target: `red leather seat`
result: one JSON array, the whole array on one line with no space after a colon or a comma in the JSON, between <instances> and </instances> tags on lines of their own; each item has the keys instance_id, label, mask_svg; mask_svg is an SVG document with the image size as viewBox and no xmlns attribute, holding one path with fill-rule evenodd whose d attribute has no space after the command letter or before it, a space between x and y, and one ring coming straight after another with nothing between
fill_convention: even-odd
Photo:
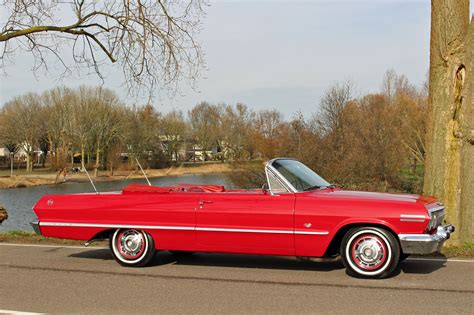
<instances>
[{"instance_id":1,"label":"red leather seat","mask_svg":"<svg viewBox=\"0 0 474 315\"><path fill-rule=\"evenodd\" d=\"M225 191L225 187L221 185L191 184L178 184L177 187L189 192L223 192Z\"/></svg>"}]
</instances>

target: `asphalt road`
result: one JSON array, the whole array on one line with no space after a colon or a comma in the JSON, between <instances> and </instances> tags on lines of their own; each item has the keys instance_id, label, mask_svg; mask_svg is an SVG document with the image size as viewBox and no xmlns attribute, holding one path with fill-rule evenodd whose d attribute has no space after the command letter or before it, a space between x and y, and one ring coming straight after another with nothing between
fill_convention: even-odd
<instances>
[{"instance_id":1,"label":"asphalt road","mask_svg":"<svg viewBox=\"0 0 474 315\"><path fill-rule=\"evenodd\" d=\"M158 313L229 314L270 313L274 314L315 313L375 313L474 314L474 260L426 260L410 259L402 263L399 272L393 278L382 280L365 280L348 277L340 261L318 262L300 261L292 257L272 257L200 253L184 258L178 258L167 252L158 252L151 267L141 268L123 268L116 263L107 249L51 246L20 246L0 244L0 314L6 310L41 313Z\"/></svg>"}]
</instances>

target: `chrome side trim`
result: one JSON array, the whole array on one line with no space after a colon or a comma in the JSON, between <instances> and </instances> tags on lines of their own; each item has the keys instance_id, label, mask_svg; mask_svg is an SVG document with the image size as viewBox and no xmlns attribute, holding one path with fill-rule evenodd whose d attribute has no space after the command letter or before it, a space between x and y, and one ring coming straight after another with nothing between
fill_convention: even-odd
<instances>
[{"instance_id":1,"label":"chrome side trim","mask_svg":"<svg viewBox=\"0 0 474 315\"><path fill-rule=\"evenodd\" d=\"M223 232L246 233L281 234L313 235L328 235L330 231L304 231L282 230L251 229L218 228L202 227L171 226L140 225L112 224L77 223L57 222L40 222L39 225L42 226L65 227L89 227L112 228L124 228L145 229L168 230L200 231L207 232Z\"/></svg>"},{"instance_id":2,"label":"chrome side trim","mask_svg":"<svg viewBox=\"0 0 474 315\"><path fill-rule=\"evenodd\" d=\"M227 232L248 233L259 233L280 234L293 234L293 231L287 230L273 230L247 229L243 229L223 228L212 228L200 227L196 227L195 229L196 231L215 232Z\"/></svg>"},{"instance_id":3,"label":"chrome side trim","mask_svg":"<svg viewBox=\"0 0 474 315\"><path fill-rule=\"evenodd\" d=\"M400 221L405 222L425 222L426 218L425 216L421 215L415 215L405 214L401 214L400 217Z\"/></svg>"},{"instance_id":4,"label":"chrome side trim","mask_svg":"<svg viewBox=\"0 0 474 315\"><path fill-rule=\"evenodd\" d=\"M116 224L105 224L83 223L76 223L54 222L40 222L40 226L73 227L89 227L112 228L123 228L146 229L170 230L194 230L194 227L178 226L162 226L138 225Z\"/></svg>"},{"instance_id":5,"label":"chrome side trim","mask_svg":"<svg viewBox=\"0 0 474 315\"><path fill-rule=\"evenodd\" d=\"M294 234L301 235L327 235L330 233L327 231L295 231Z\"/></svg>"}]
</instances>

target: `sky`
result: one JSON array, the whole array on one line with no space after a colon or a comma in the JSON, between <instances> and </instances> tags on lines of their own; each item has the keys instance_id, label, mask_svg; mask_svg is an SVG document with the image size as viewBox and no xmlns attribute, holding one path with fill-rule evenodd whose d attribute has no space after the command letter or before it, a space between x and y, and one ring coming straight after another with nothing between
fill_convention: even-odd
<instances>
[{"instance_id":1,"label":"sky","mask_svg":"<svg viewBox=\"0 0 474 315\"><path fill-rule=\"evenodd\" d=\"M159 111L167 112L176 108L185 112L201 101L234 104L240 101L254 110L269 109L278 109L288 118L299 110L305 115L317 110L321 95L332 84L337 81L351 80L355 85L359 94L379 91L384 73L389 69L394 69L397 73L406 75L413 84L421 86L427 78L429 59L430 6L429 0L411 1L266 1L211 1L202 24L203 31L197 36L205 53L206 67L193 90L185 80L180 85L180 92L171 99L165 93L158 93L152 102ZM59 85L74 87L84 84L93 85L102 83L94 76L73 77L57 80L58 73L31 73L32 57L25 53L17 53L14 57L14 63L7 65L5 72L0 78L0 105L17 95L27 92L41 92ZM147 99L128 96L121 86L123 79L119 69L110 66L105 68L106 76L104 86L112 89L128 104L145 103Z\"/></svg>"}]
</instances>

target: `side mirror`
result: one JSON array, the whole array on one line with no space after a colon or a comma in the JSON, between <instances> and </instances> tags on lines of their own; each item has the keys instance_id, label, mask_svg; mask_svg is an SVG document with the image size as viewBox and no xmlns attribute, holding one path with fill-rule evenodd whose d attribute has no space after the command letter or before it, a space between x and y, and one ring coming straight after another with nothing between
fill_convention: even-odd
<instances>
[{"instance_id":1,"label":"side mirror","mask_svg":"<svg viewBox=\"0 0 474 315\"><path fill-rule=\"evenodd\" d=\"M268 184L266 183L264 184L263 184L261 189L262 189L263 192L267 192L269 189Z\"/></svg>"}]
</instances>

